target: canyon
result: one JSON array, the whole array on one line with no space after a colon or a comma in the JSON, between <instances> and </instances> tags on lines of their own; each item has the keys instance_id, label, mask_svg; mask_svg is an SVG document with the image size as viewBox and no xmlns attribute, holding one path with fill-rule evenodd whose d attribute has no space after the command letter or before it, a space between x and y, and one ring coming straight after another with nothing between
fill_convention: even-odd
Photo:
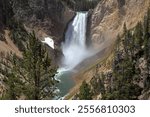
<instances>
[{"instance_id":1,"label":"canyon","mask_svg":"<svg viewBox=\"0 0 150 117\"><path fill-rule=\"evenodd\" d=\"M72 99L76 93L78 93L80 86L84 80L90 82L92 78L96 72L100 73L101 72L108 73L112 70L110 65L112 61L113 57L113 50L114 46L117 36L123 34L123 28L125 23L128 30L129 30L135 27L138 22L142 22L150 5L150 0L100 0L100 2L96 5L94 9L89 9L87 17L87 26L86 39L88 47L92 49L91 54L92 52L93 56L89 58L86 57L81 61L73 67L80 68L80 70L72 77L75 79L76 85L69 91L67 99ZM42 41L47 37L53 39L54 43L54 48L47 47L50 56L54 65L58 66L64 53L63 52L72 48L65 49L65 34L69 26L69 23L73 21L77 13L72 9L68 7L65 3L60 0L29 0L25 1L15 0L13 2L8 0L2 0L0 3L0 52L11 52L15 53L20 57L22 56L22 52L18 48L11 39L10 34L11 30L8 27L16 21L22 23L26 31L29 32L35 31L36 36ZM68 64L69 59L68 57L64 64ZM60 49L63 42L63 49ZM4 13L8 14L6 17ZM71 55L72 58L76 56ZM76 55L76 51L74 54Z\"/></svg>"}]
</instances>

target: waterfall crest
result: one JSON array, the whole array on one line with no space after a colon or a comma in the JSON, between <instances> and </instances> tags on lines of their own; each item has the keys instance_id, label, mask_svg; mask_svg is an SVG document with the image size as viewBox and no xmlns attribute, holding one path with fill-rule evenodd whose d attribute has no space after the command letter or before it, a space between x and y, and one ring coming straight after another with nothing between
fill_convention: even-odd
<instances>
[{"instance_id":1,"label":"waterfall crest","mask_svg":"<svg viewBox=\"0 0 150 117\"><path fill-rule=\"evenodd\" d=\"M86 12L77 12L75 17L73 21L69 24L69 26L65 35L65 42L63 42L61 47L64 56L62 58L61 63L62 63L60 67L61 71L68 71L73 69L74 68L81 62L86 58L87 58L89 54L88 53L86 46L86 35L87 19L88 13Z\"/></svg>"}]
</instances>

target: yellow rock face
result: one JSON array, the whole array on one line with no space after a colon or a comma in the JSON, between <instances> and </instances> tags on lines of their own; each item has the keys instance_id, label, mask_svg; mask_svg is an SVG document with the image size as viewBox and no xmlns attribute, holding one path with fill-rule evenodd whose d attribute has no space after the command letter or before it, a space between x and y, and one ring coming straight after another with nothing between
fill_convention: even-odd
<instances>
[{"instance_id":1,"label":"yellow rock face","mask_svg":"<svg viewBox=\"0 0 150 117\"><path fill-rule=\"evenodd\" d=\"M116 38L117 35L122 33L123 31L123 26L125 22L128 30L129 29L133 28L139 21L142 21L149 6L150 2L150 0L102 0L104 1L100 2L94 10L91 19L91 32L90 37L93 43L94 48L98 49L99 48L102 46L108 46L113 43Z\"/></svg>"}]
</instances>

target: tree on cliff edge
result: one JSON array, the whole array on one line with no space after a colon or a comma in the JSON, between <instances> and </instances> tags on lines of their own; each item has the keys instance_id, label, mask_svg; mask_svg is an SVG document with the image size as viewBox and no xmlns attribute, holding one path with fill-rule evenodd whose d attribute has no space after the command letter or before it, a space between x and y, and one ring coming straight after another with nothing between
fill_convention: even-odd
<instances>
[{"instance_id":1,"label":"tree on cliff edge","mask_svg":"<svg viewBox=\"0 0 150 117\"><path fill-rule=\"evenodd\" d=\"M83 82L80 88L80 92L79 95L78 95L80 100L91 100L92 98L91 90L89 85L84 81Z\"/></svg>"},{"instance_id":2,"label":"tree on cliff edge","mask_svg":"<svg viewBox=\"0 0 150 117\"><path fill-rule=\"evenodd\" d=\"M26 47L25 51L23 53L23 59L18 58L13 56L8 56L10 57L9 62L12 64L10 65L5 65L7 66L5 69L5 74L7 74L5 81L7 88L6 95L4 95L4 99L19 99L22 97L25 99L31 99L36 100L45 99L49 99L53 98L55 90L55 87L56 81L54 77L56 72L56 69L53 69L51 65L51 61L46 51L46 48L42 46L41 42L37 39L34 33L30 33L32 34L28 34L29 40Z\"/></svg>"}]
</instances>

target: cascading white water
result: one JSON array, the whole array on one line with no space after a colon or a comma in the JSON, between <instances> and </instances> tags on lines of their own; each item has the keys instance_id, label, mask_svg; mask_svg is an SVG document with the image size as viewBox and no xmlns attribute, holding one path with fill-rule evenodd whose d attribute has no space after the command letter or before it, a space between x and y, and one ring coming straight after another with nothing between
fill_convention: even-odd
<instances>
[{"instance_id":1,"label":"cascading white water","mask_svg":"<svg viewBox=\"0 0 150 117\"><path fill-rule=\"evenodd\" d=\"M73 21L70 23L67 31L65 35L65 42L62 43L62 51L64 56L62 58L61 65L59 70L62 71L68 71L73 69L74 68L81 62L90 55L86 47L86 33L87 17L88 13L86 12L77 12L75 17Z\"/></svg>"},{"instance_id":2,"label":"cascading white water","mask_svg":"<svg viewBox=\"0 0 150 117\"><path fill-rule=\"evenodd\" d=\"M87 19L88 13L86 12L77 12L75 17L73 21L69 24L67 31L65 35L65 42L63 42L61 47L63 54L63 56L61 60L61 65L60 65L58 70L56 71L58 72L55 77L57 79L61 81L59 82L57 86L60 92L60 96L64 97L68 92L75 84L74 80L71 79L71 77L74 71L74 68L79 64L85 59L91 56L93 52L90 51L86 46L86 37Z\"/></svg>"},{"instance_id":3,"label":"cascading white water","mask_svg":"<svg viewBox=\"0 0 150 117\"><path fill-rule=\"evenodd\" d=\"M67 31L65 35L65 42L63 42L61 47L63 54L63 56L61 60L61 65L60 65L58 70L56 71L58 72L55 76L56 79L60 81L57 85L57 89L58 88L60 93L59 95L63 97L68 93L69 89L71 89L75 84L75 82L69 77L71 77L73 73L73 69L85 59L95 54L94 53L94 52L86 47L86 37L87 19L88 13L86 12L77 12L75 17L73 21L69 24ZM44 39L46 40L41 42L48 44L51 48L55 49L54 48L54 41L50 38L48 37ZM55 99L59 99L59 97L55 97Z\"/></svg>"}]
</instances>

